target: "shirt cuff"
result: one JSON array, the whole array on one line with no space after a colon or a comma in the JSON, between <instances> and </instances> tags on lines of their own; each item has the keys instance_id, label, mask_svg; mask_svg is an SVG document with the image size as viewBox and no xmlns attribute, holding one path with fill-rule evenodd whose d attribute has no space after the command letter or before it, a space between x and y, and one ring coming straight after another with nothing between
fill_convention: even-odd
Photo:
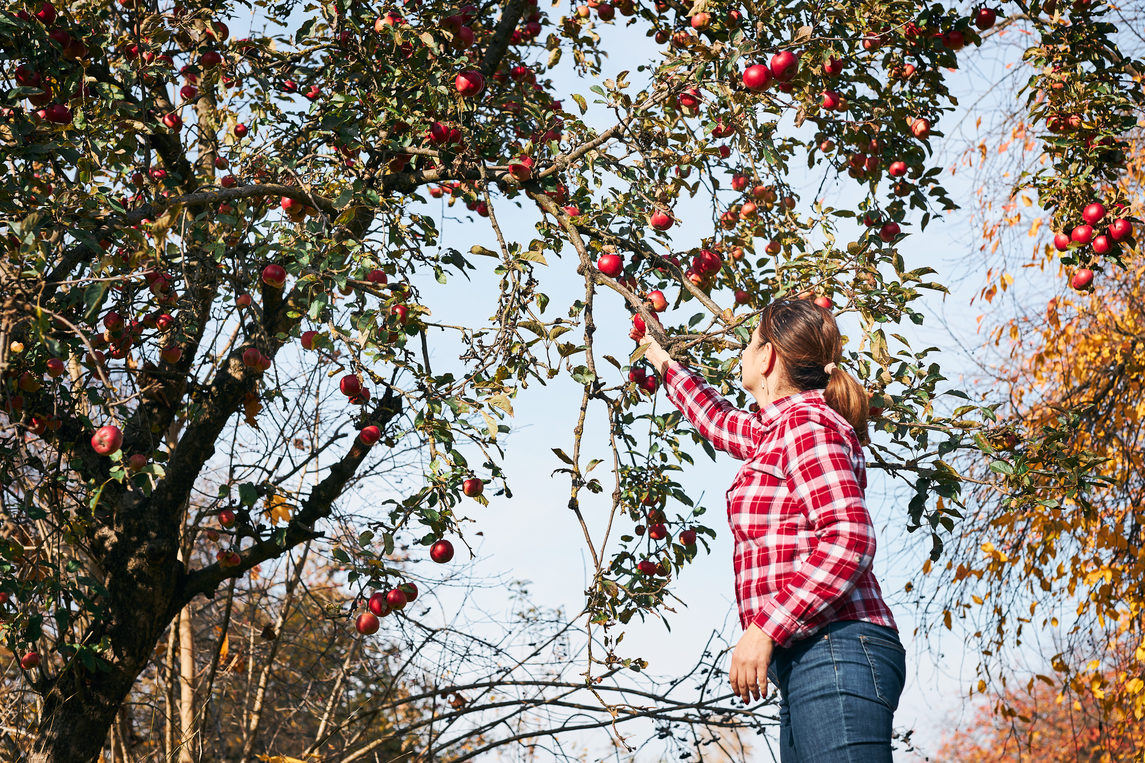
<instances>
[{"instance_id":1,"label":"shirt cuff","mask_svg":"<svg viewBox=\"0 0 1145 763\"><path fill-rule=\"evenodd\" d=\"M800 627L800 623L789 613L775 602L773 598L767 598L764 602L760 611L752 621L778 646L785 647Z\"/></svg>"},{"instance_id":2,"label":"shirt cuff","mask_svg":"<svg viewBox=\"0 0 1145 763\"><path fill-rule=\"evenodd\" d=\"M684 366L676 360L670 360L666 367L663 377L663 381L665 385L671 385L682 376L688 376L687 372Z\"/></svg>"}]
</instances>

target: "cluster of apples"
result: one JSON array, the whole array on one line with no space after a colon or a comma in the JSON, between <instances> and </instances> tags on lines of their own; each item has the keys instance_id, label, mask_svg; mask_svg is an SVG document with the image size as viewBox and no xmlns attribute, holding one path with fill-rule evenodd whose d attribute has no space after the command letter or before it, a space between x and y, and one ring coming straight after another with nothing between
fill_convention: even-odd
<instances>
[{"instance_id":1,"label":"cluster of apples","mask_svg":"<svg viewBox=\"0 0 1145 763\"><path fill-rule=\"evenodd\" d=\"M668 528L664 511L658 507L647 510L646 519L647 525L642 523L635 526L634 531L637 536L642 537L646 535L652 541L667 546L672 543L672 535ZM637 570L642 574L649 577L656 575L667 576L671 570L671 566L667 559L656 562L648 557L637 563ZM678 542L687 549L694 549L697 537L696 530L687 527L679 533ZM650 501L655 504L657 500L653 493L646 493L642 502L646 504Z\"/></svg>"},{"instance_id":2,"label":"cluster of apples","mask_svg":"<svg viewBox=\"0 0 1145 763\"><path fill-rule=\"evenodd\" d=\"M1094 255L1105 255L1111 252L1117 244L1127 241L1133 234L1133 224L1127 219L1120 217L1108 221L1102 230L1101 225L1106 222L1107 210L1101 202L1092 202L1082 210L1082 222L1073 228L1069 233L1059 232L1054 235L1054 246L1060 253L1088 246ZM1091 287L1095 275L1090 267L1081 267L1073 273L1070 280L1070 286L1076 290L1085 290Z\"/></svg>"},{"instance_id":3,"label":"cluster of apples","mask_svg":"<svg viewBox=\"0 0 1145 763\"><path fill-rule=\"evenodd\" d=\"M39 88L40 92L27 97L34 110L34 114L44 122L57 125L69 125L73 122L72 103L91 95L91 91L82 80L74 92L67 94L54 90L53 79L47 77L27 63L17 66L14 73L17 84L23 87ZM61 18L52 3L44 1L34 14L22 9L11 14L15 19L26 22L38 22L46 29L48 38L57 49L59 58L70 63L81 63L88 55L88 49L82 38L82 30Z\"/></svg>"},{"instance_id":4,"label":"cluster of apples","mask_svg":"<svg viewBox=\"0 0 1145 763\"><path fill-rule=\"evenodd\" d=\"M402 609L418 597L418 589L415 583L406 582L384 592L379 591L372 594L367 601L367 611L360 614L355 621L355 628L361 635L371 635L377 632L380 626L380 618ZM454 557L454 549L452 543L444 538L435 542L430 548L430 556L433 561L440 564L448 563Z\"/></svg>"}]
</instances>

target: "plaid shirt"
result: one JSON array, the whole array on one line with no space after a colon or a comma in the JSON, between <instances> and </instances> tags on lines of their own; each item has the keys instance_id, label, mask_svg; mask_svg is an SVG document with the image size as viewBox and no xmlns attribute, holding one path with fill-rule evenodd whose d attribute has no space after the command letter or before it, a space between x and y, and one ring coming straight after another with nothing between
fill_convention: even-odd
<instances>
[{"instance_id":1,"label":"plaid shirt","mask_svg":"<svg viewBox=\"0 0 1145 763\"><path fill-rule=\"evenodd\" d=\"M756 414L734 408L698 375L673 361L665 373L665 390L670 400L713 446L745 462L727 493L728 519L734 535L734 565L739 616L743 629L755 622L779 647L810 635L833 620L861 620L898 629L871 569L876 544L873 526L864 502L865 458L851 424L827 405L819 388L781 398Z\"/></svg>"}]
</instances>

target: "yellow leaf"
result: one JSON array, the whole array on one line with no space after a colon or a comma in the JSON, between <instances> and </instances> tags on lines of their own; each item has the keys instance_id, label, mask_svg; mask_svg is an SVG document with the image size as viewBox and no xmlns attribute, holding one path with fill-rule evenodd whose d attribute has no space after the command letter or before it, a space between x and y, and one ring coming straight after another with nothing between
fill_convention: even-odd
<instances>
[{"instance_id":1,"label":"yellow leaf","mask_svg":"<svg viewBox=\"0 0 1145 763\"><path fill-rule=\"evenodd\" d=\"M293 512L293 507L287 503L285 497L275 492L271 492L266 498L263 516L273 522L289 522Z\"/></svg>"}]
</instances>

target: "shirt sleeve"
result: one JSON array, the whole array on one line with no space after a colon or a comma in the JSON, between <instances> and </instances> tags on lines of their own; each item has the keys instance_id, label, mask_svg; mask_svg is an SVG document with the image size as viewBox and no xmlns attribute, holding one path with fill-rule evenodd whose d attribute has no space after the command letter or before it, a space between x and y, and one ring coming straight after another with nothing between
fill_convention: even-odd
<instances>
[{"instance_id":1,"label":"shirt sleeve","mask_svg":"<svg viewBox=\"0 0 1145 763\"><path fill-rule=\"evenodd\" d=\"M861 575L870 567L875 551L875 535L858 476L852 465L847 439L837 429L806 420L793 426L785 442L789 488L804 508L817 539L815 548L785 586L772 597L767 597L760 611L753 620L777 645L783 646L813 630L855 587Z\"/></svg>"},{"instance_id":2,"label":"shirt sleeve","mask_svg":"<svg viewBox=\"0 0 1145 763\"><path fill-rule=\"evenodd\" d=\"M757 417L749 412L738 409L725 399L700 376L681 364L674 361L668 365L664 377L665 390L669 399L693 425L701 435L716 448L726 452L740 460L746 460L754 455L760 435L760 430Z\"/></svg>"}]
</instances>

